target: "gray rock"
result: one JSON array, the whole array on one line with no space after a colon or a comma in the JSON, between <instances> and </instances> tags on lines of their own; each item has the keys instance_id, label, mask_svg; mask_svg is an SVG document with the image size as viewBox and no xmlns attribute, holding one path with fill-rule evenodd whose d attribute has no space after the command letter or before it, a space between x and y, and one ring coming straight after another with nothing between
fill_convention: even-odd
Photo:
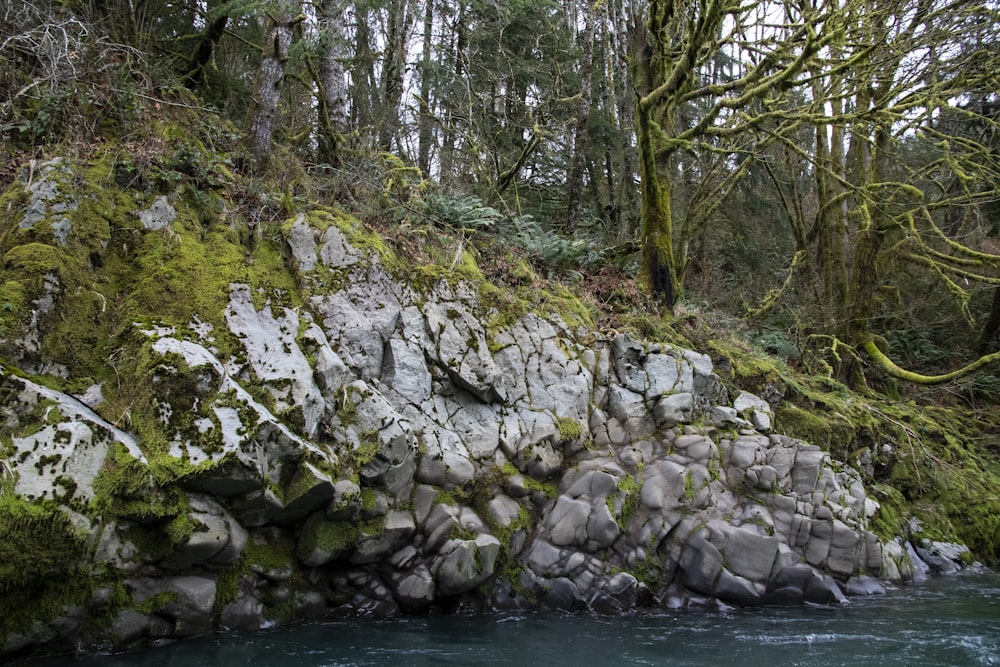
<instances>
[{"instance_id":1,"label":"gray rock","mask_svg":"<svg viewBox=\"0 0 1000 667\"><path fill-rule=\"evenodd\" d=\"M555 443L558 436L558 429L553 425L540 425L524 436L517 446L517 455L515 463L520 470L536 480L545 480L561 469L563 462L563 456L560 449Z\"/></svg>"},{"instance_id":2,"label":"gray rock","mask_svg":"<svg viewBox=\"0 0 1000 667\"><path fill-rule=\"evenodd\" d=\"M140 579L126 582L126 587L131 589L134 603L139 604L159 593L173 593L173 598L158 609L155 613L172 621L174 625L172 635L180 637L187 637L208 633L212 627L212 610L216 592L216 583L214 579L201 576L186 575L182 576L165 577L160 579Z\"/></svg>"},{"instance_id":3,"label":"gray rock","mask_svg":"<svg viewBox=\"0 0 1000 667\"><path fill-rule=\"evenodd\" d=\"M435 589L434 579L429 569L425 565L420 565L413 571L401 577L395 586L394 593L395 599L403 610L416 612L424 610L434 599Z\"/></svg>"},{"instance_id":4,"label":"gray rock","mask_svg":"<svg viewBox=\"0 0 1000 667\"><path fill-rule=\"evenodd\" d=\"M619 380L624 388L641 395L645 394L649 387L647 375L643 368L646 357L645 347L639 342L625 334L619 334L613 339L611 347L616 372Z\"/></svg>"},{"instance_id":5,"label":"gray rock","mask_svg":"<svg viewBox=\"0 0 1000 667\"><path fill-rule=\"evenodd\" d=\"M66 245L73 225L68 218L63 215L77 210L79 204L73 194L74 190L73 183L74 174L64 158L57 157L37 164L37 172L27 188L31 196L25 215L18 224L20 229L32 229L38 222L48 219L54 234L54 240L61 245Z\"/></svg>"},{"instance_id":6,"label":"gray rock","mask_svg":"<svg viewBox=\"0 0 1000 667\"><path fill-rule=\"evenodd\" d=\"M320 253L320 258L323 264L331 268L345 268L353 266L362 260L363 256L361 252L348 242L345 236L336 225L331 225L326 230L323 237L323 243Z\"/></svg>"},{"instance_id":7,"label":"gray rock","mask_svg":"<svg viewBox=\"0 0 1000 667\"><path fill-rule=\"evenodd\" d=\"M499 540L491 535L479 535L473 540L452 540L442 548L441 553L432 567L438 590L445 596L456 595L471 590L493 575L500 549Z\"/></svg>"},{"instance_id":8,"label":"gray rock","mask_svg":"<svg viewBox=\"0 0 1000 667\"><path fill-rule=\"evenodd\" d=\"M306 224L304 214L299 214L294 221L288 233L287 242L290 249L300 271L305 272L310 272L314 270L318 260L316 249L316 232Z\"/></svg>"},{"instance_id":9,"label":"gray rock","mask_svg":"<svg viewBox=\"0 0 1000 667\"><path fill-rule=\"evenodd\" d=\"M964 568L971 560L968 547L961 544L923 539L921 540L913 540L912 544L916 554L928 567L933 574L949 574L957 572Z\"/></svg>"},{"instance_id":10,"label":"gray rock","mask_svg":"<svg viewBox=\"0 0 1000 667\"><path fill-rule=\"evenodd\" d=\"M575 611L583 608L583 602L581 592L571 580L563 576L546 582L541 600L541 606L545 609L567 611Z\"/></svg>"},{"instance_id":11,"label":"gray rock","mask_svg":"<svg viewBox=\"0 0 1000 667\"><path fill-rule=\"evenodd\" d=\"M750 531L738 529L726 526L724 547L722 549L727 568L734 574L744 578L754 583L766 584L770 579L779 548L779 542L777 538L768 536L762 536Z\"/></svg>"},{"instance_id":12,"label":"gray rock","mask_svg":"<svg viewBox=\"0 0 1000 667\"><path fill-rule=\"evenodd\" d=\"M693 375L690 365L669 354L650 354L645 360L643 365L647 378L647 387L645 394L647 398L655 400L667 394L684 392L689 394L693 389Z\"/></svg>"},{"instance_id":13,"label":"gray rock","mask_svg":"<svg viewBox=\"0 0 1000 667\"><path fill-rule=\"evenodd\" d=\"M765 432L770 431L773 418L773 411L768 403L755 395L742 390L733 403L733 407L740 416L749 420L758 431Z\"/></svg>"},{"instance_id":14,"label":"gray rock","mask_svg":"<svg viewBox=\"0 0 1000 667\"><path fill-rule=\"evenodd\" d=\"M264 627L267 622L264 616L262 602L251 595L244 595L224 607L220 615L220 624L225 629L238 632L254 632Z\"/></svg>"},{"instance_id":15,"label":"gray rock","mask_svg":"<svg viewBox=\"0 0 1000 667\"><path fill-rule=\"evenodd\" d=\"M384 524L381 534L373 536L362 536L350 558L350 562L357 564L375 563L394 552L410 541L415 532L415 525L412 514L408 511L392 510L385 515Z\"/></svg>"},{"instance_id":16,"label":"gray rock","mask_svg":"<svg viewBox=\"0 0 1000 667\"><path fill-rule=\"evenodd\" d=\"M844 587L846 595L855 596L885 595L886 590L884 584L873 577L865 575L860 575L849 578Z\"/></svg>"},{"instance_id":17,"label":"gray rock","mask_svg":"<svg viewBox=\"0 0 1000 667\"><path fill-rule=\"evenodd\" d=\"M326 507L334 498L334 484L330 477L312 464L307 462L302 462L296 469L295 474L285 489L284 500L284 508L277 520L284 522L293 522L301 519L318 509Z\"/></svg>"},{"instance_id":18,"label":"gray rock","mask_svg":"<svg viewBox=\"0 0 1000 667\"><path fill-rule=\"evenodd\" d=\"M794 465L791 471L792 483L792 488L795 493L802 494L810 493L816 488L821 466L827 455L816 446L800 445L797 450Z\"/></svg>"},{"instance_id":19,"label":"gray rock","mask_svg":"<svg viewBox=\"0 0 1000 667\"><path fill-rule=\"evenodd\" d=\"M582 466L580 471L569 470L563 476L563 484L567 486L566 495L573 497L603 498L615 492L619 482L625 474L617 465L609 461L599 460L599 466L588 469Z\"/></svg>"},{"instance_id":20,"label":"gray rock","mask_svg":"<svg viewBox=\"0 0 1000 667\"><path fill-rule=\"evenodd\" d=\"M564 495L558 498L554 507L545 520L549 530L549 538L556 546L575 546L582 547L588 541L588 521L591 510L591 503L585 500L574 499Z\"/></svg>"},{"instance_id":21,"label":"gray rock","mask_svg":"<svg viewBox=\"0 0 1000 667\"><path fill-rule=\"evenodd\" d=\"M383 383L390 387L408 401L420 405L430 397L432 379L426 363L423 349L410 341L394 338L387 342L383 357L381 378Z\"/></svg>"},{"instance_id":22,"label":"gray rock","mask_svg":"<svg viewBox=\"0 0 1000 667\"><path fill-rule=\"evenodd\" d=\"M477 318L469 312L464 304L456 301L442 303L432 302L425 305L423 312L426 319L426 328L431 340L431 359L444 370L457 386L469 392L485 403L503 402L507 399L496 390L502 374L490 354L483 329Z\"/></svg>"},{"instance_id":23,"label":"gray rock","mask_svg":"<svg viewBox=\"0 0 1000 667\"><path fill-rule=\"evenodd\" d=\"M690 393L684 392L664 396L657 401L653 409L653 416L656 424L662 428L672 426L676 424L687 424L692 422L694 410L694 396Z\"/></svg>"},{"instance_id":24,"label":"gray rock","mask_svg":"<svg viewBox=\"0 0 1000 667\"><path fill-rule=\"evenodd\" d=\"M170 204L165 196L159 196L148 209L139 212L138 216L144 227L148 230L159 230L169 226L177 219L177 211Z\"/></svg>"},{"instance_id":25,"label":"gray rock","mask_svg":"<svg viewBox=\"0 0 1000 667\"><path fill-rule=\"evenodd\" d=\"M125 644L129 644L143 638L149 633L150 625L150 620L149 616L133 609L126 609L119 613L112 623L110 630L112 634L118 642Z\"/></svg>"},{"instance_id":26,"label":"gray rock","mask_svg":"<svg viewBox=\"0 0 1000 667\"><path fill-rule=\"evenodd\" d=\"M586 551L593 553L610 547L617 539L622 532L607 503L602 499L597 499L592 504L586 527L587 540L584 546Z\"/></svg>"},{"instance_id":27,"label":"gray rock","mask_svg":"<svg viewBox=\"0 0 1000 667\"><path fill-rule=\"evenodd\" d=\"M680 571L680 582L685 586L699 593L710 595L714 594L718 580L723 571L724 563L723 556L715 546L699 531L690 536L682 551L679 563Z\"/></svg>"},{"instance_id":28,"label":"gray rock","mask_svg":"<svg viewBox=\"0 0 1000 667\"><path fill-rule=\"evenodd\" d=\"M189 499L192 510L187 516L198 526L184 542L176 546L174 552L161 563L162 567L175 570L185 570L199 563L210 563L214 565L226 565L234 562L240 557L247 540L247 532L224 508L211 498L192 494Z\"/></svg>"},{"instance_id":29,"label":"gray rock","mask_svg":"<svg viewBox=\"0 0 1000 667\"><path fill-rule=\"evenodd\" d=\"M734 408L726 406L713 406L708 417L709 422L717 426L726 427L745 428L751 426L750 422L742 419Z\"/></svg>"},{"instance_id":30,"label":"gray rock","mask_svg":"<svg viewBox=\"0 0 1000 667\"><path fill-rule=\"evenodd\" d=\"M751 581L723 569L718 578L714 593L718 599L744 607L760 605L763 597L761 591L757 589Z\"/></svg>"}]
</instances>

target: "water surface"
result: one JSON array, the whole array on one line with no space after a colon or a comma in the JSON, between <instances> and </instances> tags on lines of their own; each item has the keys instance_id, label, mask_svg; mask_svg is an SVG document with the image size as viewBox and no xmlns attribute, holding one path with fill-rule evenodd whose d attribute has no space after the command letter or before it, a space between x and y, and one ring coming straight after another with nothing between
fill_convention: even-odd
<instances>
[{"instance_id":1,"label":"water surface","mask_svg":"<svg viewBox=\"0 0 1000 667\"><path fill-rule=\"evenodd\" d=\"M607 617L580 614L518 613L466 616L408 617L379 621L342 621L282 628L252 634L215 636L182 641L133 653L57 659L30 664L47 667L61 665L115 667L188 667L246 665L277 667L348 667L378 665L437 666L444 665L538 665L542 667L640 665L797 665L801 666L906 665L1000 665L1000 576L986 575L943 578L894 590L885 596L857 599L842 607L806 607L739 610L688 610Z\"/></svg>"}]
</instances>

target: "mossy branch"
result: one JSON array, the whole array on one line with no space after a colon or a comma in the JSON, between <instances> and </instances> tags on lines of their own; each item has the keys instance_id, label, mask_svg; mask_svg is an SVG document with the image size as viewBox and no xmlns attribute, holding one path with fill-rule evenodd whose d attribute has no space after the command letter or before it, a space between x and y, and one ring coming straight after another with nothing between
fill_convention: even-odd
<instances>
[{"instance_id":1,"label":"mossy branch","mask_svg":"<svg viewBox=\"0 0 1000 667\"><path fill-rule=\"evenodd\" d=\"M875 340L871 338L862 344L862 348L869 357L873 361L891 377L908 382L925 386L944 384L964 377L990 364L1000 361L1000 351L985 355L964 367L948 373L939 375L925 375L900 368L881 350Z\"/></svg>"},{"instance_id":2,"label":"mossy branch","mask_svg":"<svg viewBox=\"0 0 1000 667\"><path fill-rule=\"evenodd\" d=\"M747 312L747 316L751 318L759 317L769 311L778 301L792 282L798 268L804 264L807 256L807 252L803 250L798 250L793 257L792 262L785 279L781 286L770 290L759 305L755 308Z\"/></svg>"}]
</instances>

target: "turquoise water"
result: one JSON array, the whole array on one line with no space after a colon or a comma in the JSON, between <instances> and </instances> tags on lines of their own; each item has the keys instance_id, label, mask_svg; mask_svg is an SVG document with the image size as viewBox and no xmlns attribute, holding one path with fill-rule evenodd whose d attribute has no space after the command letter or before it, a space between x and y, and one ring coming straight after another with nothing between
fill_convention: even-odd
<instances>
[{"instance_id":1,"label":"turquoise water","mask_svg":"<svg viewBox=\"0 0 1000 667\"><path fill-rule=\"evenodd\" d=\"M371 622L335 622L276 629L253 634L216 636L182 641L129 654L92 656L30 663L34 665L186 667L242 665L289 667L348 667L370 665L535 665L540 667L638 665L790 665L813 666L856 665L1000 665L1000 576L948 577L896 590L881 598L856 599L844 607L769 608L746 610L688 610L609 617L547 613L514 613L467 616L411 617Z\"/></svg>"}]
</instances>

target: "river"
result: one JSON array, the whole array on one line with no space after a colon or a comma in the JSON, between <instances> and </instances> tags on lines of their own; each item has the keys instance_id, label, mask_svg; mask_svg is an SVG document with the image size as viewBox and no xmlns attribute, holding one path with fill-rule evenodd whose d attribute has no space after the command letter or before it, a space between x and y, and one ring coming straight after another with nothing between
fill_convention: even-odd
<instances>
[{"instance_id":1,"label":"river","mask_svg":"<svg viewBox=\"0 0 1000 667\"><path fill-rule=\"evenodd\" d=\"M124 654L52 659L27 663L33 667L65 665L103 667L185 667L247 665L274 667L348 667L374 665L438 666L443 665L537 665L541 667L639 665L796 665L800 666L905 665L1000 665L1000 576L968 575L937 579L893 590L885 596L854 600L845 606L711 610L686 610L608 617L583 614L523 613L459 616L407 617L380 621L346 621L294 626L241 635L219 635L183 641Z\"/></svg>"}]
</instances>

